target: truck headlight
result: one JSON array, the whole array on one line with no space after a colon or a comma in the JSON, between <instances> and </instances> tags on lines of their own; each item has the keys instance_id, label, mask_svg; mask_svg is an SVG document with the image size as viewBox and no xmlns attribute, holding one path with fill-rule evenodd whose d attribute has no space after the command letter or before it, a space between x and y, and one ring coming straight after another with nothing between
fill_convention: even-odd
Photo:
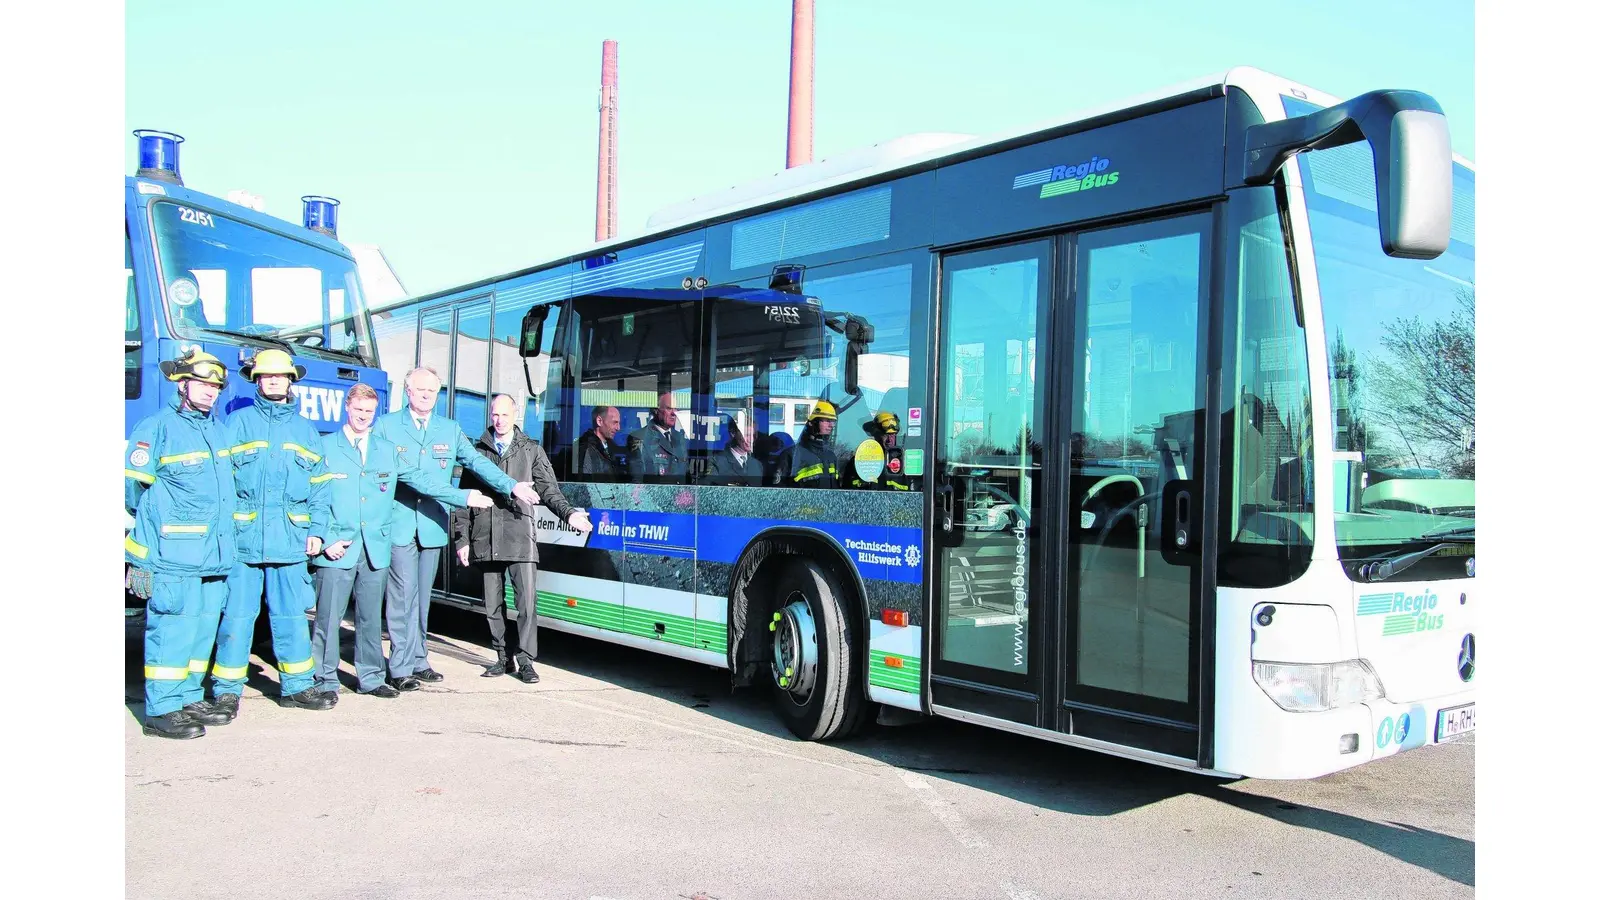
<instances>
[{"instance_id":1,"label":"truck headlight","mask_svg":"<svg viewBox=\"0 0 1600 900\"><path fill-rule=\"evenodd\" d=\"M1328 710L1382 698L1385 692L1377 675L1365 660L1357 659L1327 664L1306 664L1267 662L1255 662L1253 667L1254 681L1282 709L1295 712Z\"/></svg>"}]
</instances>

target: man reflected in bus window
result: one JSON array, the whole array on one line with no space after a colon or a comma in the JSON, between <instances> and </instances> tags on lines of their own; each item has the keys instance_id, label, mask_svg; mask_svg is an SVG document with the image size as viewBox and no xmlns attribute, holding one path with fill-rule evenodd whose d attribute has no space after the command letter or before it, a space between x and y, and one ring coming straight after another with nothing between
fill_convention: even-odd
<instances>
[{"instance_id":1,"label":"man reflected in bus window","mask_svg":"<svg viewBox=\"0 0 1600 900\"><path fill-rule=\"evenodd\" d=\"M722 485L758 485L762 483L763 467L752 451L753 434L748 414L740 410L728 419L728 437L727 445L715 454L712 461L711 483Z\"/></svg>"},{"instance_id":2,"label":"man reflected in bus window","mask_svg":"<svg viewBox=\"0 0 1600 900\"><path fill-rule=\"evenodd\" d=\"M686 439L677 428L677 410L673 407L671 392L663 392L658 395L658 405L652 412L652 421L629 435L627 447L627 468L632 482L644 482L647 476L665 483L681 481L688 471Z\"/></svg>"},{"instance_id":3,"label":"man reflected in bus window","mask_svg":"<svg viewBox=\"0 0 1600 900\"><path fill-rule=\"evenodd\" d=\"M833 488L840 484L837 455L833 445L833 434L837 421L837 410L831 402L819 399L810 412L799 442L786 450L779 458L775 474L777 484L811 488Z\"/></svg>"},{"instance_id":4,"label":"man reflected in bus window","mask_svg":"<svg viewBox=\"0 0 1600 900\"><path fill-rule=\"evenodd\" d=\"M590 416L592 427L578 439L578 471L587 481L614 481L619 472L613 440L621 426L620 412L615 406L595 406Z\"/></svg>"}]
</instances>

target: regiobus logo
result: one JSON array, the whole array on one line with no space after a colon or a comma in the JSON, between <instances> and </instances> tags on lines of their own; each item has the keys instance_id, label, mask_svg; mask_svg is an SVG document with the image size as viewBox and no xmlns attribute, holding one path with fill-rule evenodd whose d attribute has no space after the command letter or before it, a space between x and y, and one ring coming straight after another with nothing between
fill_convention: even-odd
<instances>
[{"instance_id":1,"label":"regiobus logo","mask_svg":"<svg viewBox=\"0 0 1600 900\"><path fill-rule=\"evenodd\" d=\"M1112 166L1111 159L1094 156L1090 160L1073 165L1060 165L1019 175L1014 179L1013 190L1040 185L1040 199L1117 184L1120 172L1108 171Z\"/></svg>"}]
</instances>

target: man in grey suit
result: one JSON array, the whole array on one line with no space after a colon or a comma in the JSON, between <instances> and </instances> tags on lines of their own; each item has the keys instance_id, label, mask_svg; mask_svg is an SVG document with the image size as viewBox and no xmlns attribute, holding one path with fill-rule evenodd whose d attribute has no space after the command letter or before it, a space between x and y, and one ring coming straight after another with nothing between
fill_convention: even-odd
<instances>
[{"instance_id":1,"label":"man in grey suit","mask_svg":"<svg viewBox=\"0 0 1600 900\"><path fill-rule=\"evenodd\" d=\"M688 471L686 440L682 432L676 429L677 412L673 405L670 391L659 394L657 407L653 410L651 423L631 433L627 443L627 464L630 480L636 483L644 482L647 477L656 483L675 483L683 481Z\"/></svg>"}]
</instances>

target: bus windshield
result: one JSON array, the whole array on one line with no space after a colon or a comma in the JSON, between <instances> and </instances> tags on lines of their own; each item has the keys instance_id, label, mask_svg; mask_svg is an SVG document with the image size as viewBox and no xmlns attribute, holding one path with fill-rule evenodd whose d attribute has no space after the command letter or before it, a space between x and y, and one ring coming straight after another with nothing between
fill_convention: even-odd
<instances>
[{"instance_id":1,"label":"bus windshield","mask_svg":"<svg viewBox=\"0 0 1600 900\"><path fill-rule=\"evenodd\" d=\"M171 202L152 203L151 220L159 259L163 295L175 335L196 341L212 333L289 343L295 353L351 358L370 366L376 364L356 265L351 259L235 219Z\"/></svg>"},{"instance_id":2,"label":"bus windshield","mask_svg":"<svg viewBox=\"0 0 1600 900\"><path fill-rule=\"evenodd\" d=\"M1334 421L1334 485L1316 492L1335 503L1335 529L1340 554L1347 562L1394 549L1424 549L1442 540L1471 542L1475 511L1475 400L1474 171L1458 163L1453 168L1451 239L1446 252L1433 260L1396 259L1383 254L1378 233L1371 144L1361 142L1299 156L1323 310ZM1286 99L1290 116L1315 109Z\"/></svg>"}]
</instances>

